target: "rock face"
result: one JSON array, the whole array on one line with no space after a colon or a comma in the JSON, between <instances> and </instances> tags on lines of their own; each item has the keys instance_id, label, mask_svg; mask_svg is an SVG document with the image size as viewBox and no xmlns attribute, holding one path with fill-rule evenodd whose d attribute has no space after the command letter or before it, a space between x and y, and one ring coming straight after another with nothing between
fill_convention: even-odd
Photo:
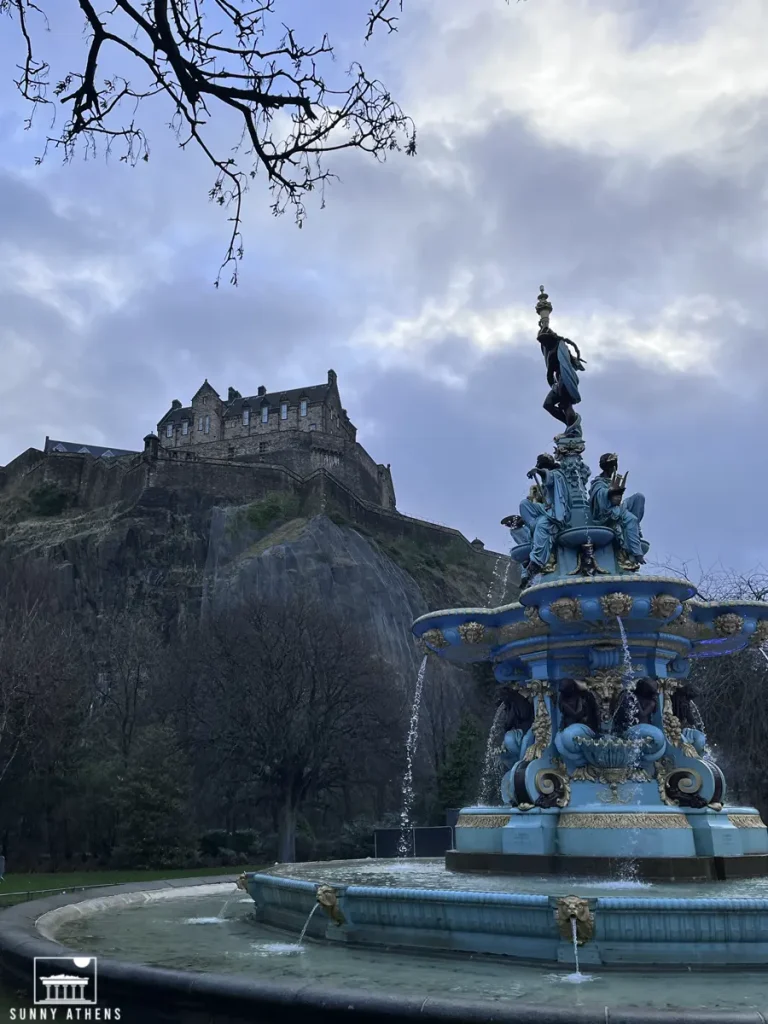
<instances>
[{"instance_id":1,"label":"rock face","mask_svg":"<svg viewBox=\"0 0 768 1024\"><path fill-rule=\"evenodd\" d=\"M300 594L307 600L336 608L345 622L362 630L399 677L412 676L419 659L410 631L412 621L427 610L425 599L414 579L373 543L351 528L335 524L326 516L292 520L264 537L244 524L238 509L214 509L204 581L203 614L215 612L255 596L264 601L287 599Z\"/></svg>"},{"instance_id":2,"label":"rock face","mask_svg":"<svg viewBox=\"0 0 768 1024\"><path fill-rule=\"evenodd\" d=\"M147 603L157 610L171 632L254 592L265 601L287 597L296 592L340 609L346 622L363 630L399 681L412 681L420 657L409 632L413 619L433 608L486 605L514 601L517 594L517 576L508 575L509 560L468 542L457 532L353 500L337 483L320 475L301 487L287 488L283 480L237 467L211 470L148 466L140 461L121 477L113 472L114 484L82 484L90 467L65 459L28 458L31 468L0 495L0 574L13 585L14 574L54 611L72 611L84 618Z\"/></svg>"}]
</instances>

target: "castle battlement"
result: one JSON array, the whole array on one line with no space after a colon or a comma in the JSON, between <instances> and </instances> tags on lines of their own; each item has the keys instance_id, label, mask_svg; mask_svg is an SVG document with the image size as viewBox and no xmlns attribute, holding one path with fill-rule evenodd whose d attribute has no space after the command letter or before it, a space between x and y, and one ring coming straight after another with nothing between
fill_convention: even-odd
<instances>
[{"instance_id":1,"label":"castle battlement","mask_svg":"<svg viewBox=\"0 0 768 1024\"><path fill-rule=\"evenodd\" d=\"M341 403L336 373L329 369L326 383L268 393L266 386L259 387L255 395L245 397L231 386L224 400L206 378L187 406L176 398L157 424L157 433L144 438L144 457L154 461L232 462L283 466L298 477L307 478L319 469L324 469L363 501L395 511L396 501L390 466L376 463L357 439L357 431ZM68 457L76 455L127 465L130 457L141 456L141 452L56 440L46 437L44 452L45 456Z\"/></svg>"}]
</instances>

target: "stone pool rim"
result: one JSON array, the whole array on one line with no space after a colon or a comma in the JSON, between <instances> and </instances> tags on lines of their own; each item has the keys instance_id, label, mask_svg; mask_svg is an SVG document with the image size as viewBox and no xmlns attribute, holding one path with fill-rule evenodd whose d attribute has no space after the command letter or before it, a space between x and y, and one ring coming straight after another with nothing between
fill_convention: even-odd
<instances>
[{"instance_id":1,"label":"stone pool rim","mask_svg":"<svg viewBox=\"0 0 768 1024\"><path fill-rule=\"evenodd\" d=\"M183 971L100 957L98 950L74 950L44 937L36 926L40 918L58 908L131 893L193 888L213 884L235 884L238 874L125 883L24 902L0 911L0 974L29 992L32 983L34 958L86 954L98 957L100 1005L122 1007L122 1021L131 1021L140 1012L142 1021L152 1021L152 1011L166 1019L169 1012L175 1021L209 1020L211 1011L221 1020L273 1022L284 1021L286 1012L300 1013L304 1022L358 1024L391 1021L493 1021L497 1024L724 1024L766 1024L766 1016L759 1010L704 1010L603 1007L548 1007L520 1002L464 1001L414 996L374 995L362 990L321 988L315 980L285 983L256 981L216 972Z\"/></svg>"}]
</instances>

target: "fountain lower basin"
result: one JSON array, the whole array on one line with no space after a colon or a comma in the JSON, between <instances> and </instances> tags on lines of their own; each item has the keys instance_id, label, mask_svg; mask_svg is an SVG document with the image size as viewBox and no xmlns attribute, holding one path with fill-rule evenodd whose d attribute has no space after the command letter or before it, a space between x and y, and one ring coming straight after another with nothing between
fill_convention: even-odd
<instances>
[{"instance_id":1,"label":"fountain lower basin","mask_svg":"<svg viewBox=\"0 0 768 1024\"><path fill-rule=\"evenodd\" d=\"M563 924L562 898L574 896L588 915L588 938L581 950L581 963L606 967L640 966L699 968L710 966L764 966L768 961L768 882L758 880L701 884L697 886L663 885L630 886L618 892L611 880L502 876L493 883L487 876L454 876L448 871L433 873L430 886L420 885L407 871L382 873L377 884L359 884L366 879L366 863L308 864L299 868L247 874L244 879L260 921L283 928L299 929L315 902L318 884L334 886L344 923L332 924L315 914L316 933L331 941L357 945L497 955L546 964L572 963L573 955L569 921Z\"/></svg>"},{"instance_id":2,"label":"fountain lower basin","mask_svg":"<svg viewBox=\"0 0 768 1024\"><path fill-rule=\"evenodd\" d=\"M254 920L252 903L230 883L211 888L176 882L113 887L96 899L83 892L17 906L0 914L0 962L26 985L32 974L32 956L99 955L99 1006L122 1006L121 1021L150 1024L171 1019L281 1022L299 1013L308 1024L330 1020L359 1024L396 1019L406 1022L493 1020L500 1024L677 1024L764 1024L767 1002L764 972L740 969L722 973L667 969L661 985L657 968L592 967L589 963L589 941L578 948L582 974L575 974L573 951L555 966L516 963L508 957L468 956L460 952L365 948L349 942L316 941L327 931L338 936L339 926L315 912L304 947L297 947L298 929L276 930ZM446 883L477 894L476 885L499 894L509 878L471 879L446 872L438 861L367 862L281 866L284 881L295 874L336 885L344 878L381 884L408 881L435 893ZM572 883L582 894L663 893L667 887L585 879ZM518 880L553 889L553 880ZM727 891L741 893L745 883L734 883ZM684 887L693 896L697 887ZM230 904L222 917L222 903Z\"/></svg>"}]
</instances>

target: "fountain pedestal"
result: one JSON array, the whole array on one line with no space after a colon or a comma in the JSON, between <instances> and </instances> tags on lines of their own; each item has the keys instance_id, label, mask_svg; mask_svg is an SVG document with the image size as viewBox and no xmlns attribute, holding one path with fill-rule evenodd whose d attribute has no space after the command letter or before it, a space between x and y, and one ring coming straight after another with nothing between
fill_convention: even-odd
<instances>
[{"instance_id":1,"label":"fountain pedestal","mask_svg":"<svg viewBox=\"0 0 768 1024\"><path fill-rule=\"evenodd\" d=\"M555 439L555 457L539 456L541 487L520 505L530 525L531 541L514 549L511 557L526 560L537 550L539 581L525 587L517 603L497 608L445 610L420 617L412 629L427 654L457 663L491 661L497 681L512 693L501 759L507 770L500 785L504 808L472 807L461 811L447 865L458 870L595 874L629 861L638 875L658 879L748 877L768 874L768 832L755 809L726 807L726 781L711 752L687 681L693 659L732 653L768 639L768 603L745 601L702 602L690 581L638 573L647 542L638 533L645 500L638 494L623 502L624 478L601 476L592 481L590 498L579 423ZM601 467L610 466L614 456L602 456ZM632 558L623 548L634 545Z\"/></svg>"}]
</instances>

